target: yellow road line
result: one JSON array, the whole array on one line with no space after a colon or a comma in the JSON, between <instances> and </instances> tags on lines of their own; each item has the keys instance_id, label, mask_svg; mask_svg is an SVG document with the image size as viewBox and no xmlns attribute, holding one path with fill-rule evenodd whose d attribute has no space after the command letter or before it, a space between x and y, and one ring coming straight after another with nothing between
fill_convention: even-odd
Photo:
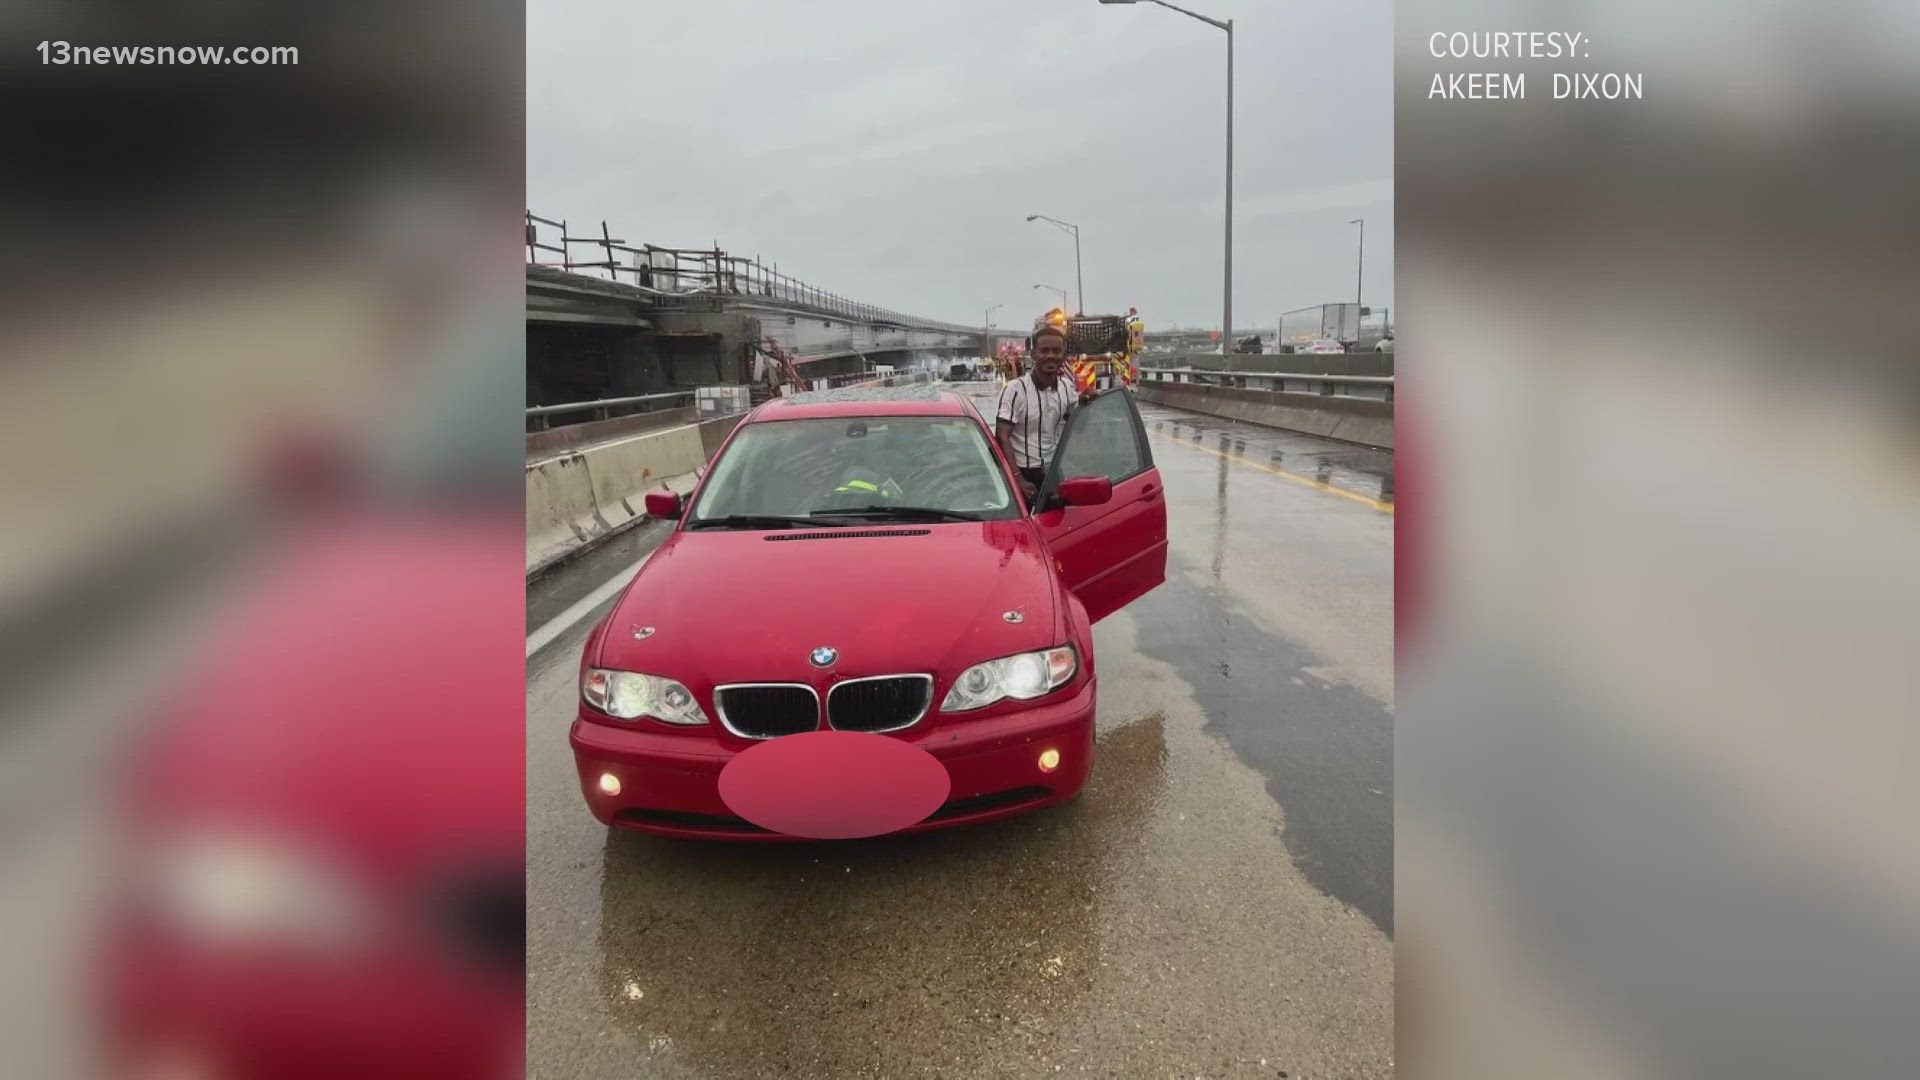
<instances>
[{"instance_id":1,"label":"yellow road line","mask_svg":"<svg viewBox=\"0 0 1920 1080\"><path fill-rule=\"evenodd\" d=\"M1148 430L1150 435L1180 445L1258 469L1297 483L1352 500L1389 514L1395 513L1394 504L1380 501L1309 477L1245 458L1241 456L1210 449L1195 442Z\"/></svg>"}]
</instances>

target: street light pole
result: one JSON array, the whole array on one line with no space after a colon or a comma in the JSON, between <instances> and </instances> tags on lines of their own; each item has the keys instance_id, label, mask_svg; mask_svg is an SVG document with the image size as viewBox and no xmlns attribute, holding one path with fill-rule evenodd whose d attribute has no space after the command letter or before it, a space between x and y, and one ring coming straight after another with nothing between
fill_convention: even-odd
<instances>
[{"instance_id":1,"label":"street light pole","mask_svg":"<svg viewBox=\"0 0 1920 1080\"><path fill-rule=\"evenodd\" d=\"M1362 295L1362 280L1364 260L1364 218L1360 219L1351 219L1349 223L1359 225L1359 252L1357 258L1356 281L1356 340L1363 302Z\"/></svg>"},{"instance_id":2,"label":"street light pole","mask_svg":"<svg viewBox=\"0 0 1920 1080\"><path fill-rule=\"evenodd\" d=\"M1234 370L1232 320L1233 216L1233 25L1230 19L1223 24L1227 35L1226 153L1225 176L1223 317L1223 367L1229 371Z\"/></svg>"},{"instance_id":3,"label":"street light pole","mask_svg":"<svg viewBox=\"0 0 1920 1080\"><path fill-rule=\"evenodd\" d=\"M1222 21L1214 19L1180 7L1165 0L1148 0L1154 3L1209 24L1227 33L1226 150L1225 186L1222 350L1226 370L1233 371L1232 286L1233 194L1233 20ZM1104 4L1132 4L1138 0L1099 0Z\"/></svg>"},{"instance_id":4,"label":"street light pole","mask_svg":"<svg viewBox=\"0 0 1920 1080\"><path fill-rule=\"evenodd\" d=\"M1003 304L996 304L986 309L983 318L983 336L982 345L986 356L990 358L994 352L991 331L991 313L1004 305Z\"/></svg>"},{"instance_id":5,"label":"street light pole","mask_svg":"<svg viewBox=\"0 0 1920 1080\"><path fill-rule=\"evenodd\" d=\"M1032 286L1035 289L1047 289L1056 292L1060 294L1060 305L1063 310L1068 303L1067 291L1053 286L1041 284L1036 284Z\"/></svg>"},{"instance_id":6,"label":"street light pole","mask_svg":"<svg viewBox=\"0 0 1920 1080\"><path fill-rule=\"evenodd\" d=\"M1081 256L1079 226L1041 214L1028 214L1026 221L1043 220L1053 224L1072 235L1075 241L1076 263L1076 281L1079 297L1076 314L1084 314L1084 285L1081 273ZM1065 301L1063 296L1063 307Z\"/></svg>"},{"instance_id":7,"label":"street light pole","mask_svg":"<svg viewBox=\"0 0 1920 1080\"><path fill-rule=\"evenodd\" d=\"M1085 311L1084 298L1084 285L1081 268L1081 248L1079 230L1075 225L1073 232L1075 242L1076 260L1076 315L1084 315Z\"/></svg>"}]
</instances>

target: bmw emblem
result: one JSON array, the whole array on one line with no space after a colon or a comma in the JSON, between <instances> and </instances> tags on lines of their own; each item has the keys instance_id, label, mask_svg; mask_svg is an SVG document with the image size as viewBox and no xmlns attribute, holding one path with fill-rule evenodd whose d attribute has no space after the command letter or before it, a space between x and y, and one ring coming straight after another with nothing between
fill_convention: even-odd
<instances>
[{"instance_id":1,"label":"bmw emblem","mask_svg":"<svg viewBox=\"0 0 1920 1080\"><path fill-rule=\"evenodd\" d=\"M838 653L836 649L830 646L820 646L813 650L809 657L813 666L825 668L833 664L838 659Z\"/></svg>"}]
</instances>

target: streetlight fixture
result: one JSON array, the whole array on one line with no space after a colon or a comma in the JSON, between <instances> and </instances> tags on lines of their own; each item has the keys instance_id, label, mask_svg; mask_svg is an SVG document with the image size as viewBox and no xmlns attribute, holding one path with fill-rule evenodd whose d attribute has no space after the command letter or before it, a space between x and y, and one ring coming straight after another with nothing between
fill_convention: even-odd
<instances>
[{"instance_id":1,"label":"streetlight fixture","mask_svg":"<svg viewBox=\"0 0 1920 1080\"><path fill-rule=\"evenodd\" d=\"M1067 291L1054 286L1042 284L1036 284L1031 287L1037 289L1046 289L1051 290L1060 294L1060 305L1063 310L1068 303Z\"/></svg>"},{"instance_id":2,"label":"streetlight fixture","mask_svg":"<svg viewBox=\"0 0 1920 1080\"><path fill-rule=\"evenodd\" d=\"M1081 273L1081 257L1079 227L1075 225L1041 214L1028 214L1026 221L1044 220L1070 233L1074 237L1076 260L1076 286L1079 300L1076 314L1084 314L1084 285Z\"/></svg>"},{"instance_id":3,"label":"streetlight fixture","mask_svg":"<svg viewBox=\"0 0 1920 1080\"><path fill-rule=\"evenodd\" d=\"M1164 0L1147 0L1224 30L1227 36L1226 150L1224 234L1224 277L1221 351L1226 357L1225 365L1228 371L1233 369L1232 291L1233 185L1233 23L1231 19L1220 21L1185 9ZM1104 4L1132 4L1139 0L1099 0Z\"/></svg>"}]
</instances>

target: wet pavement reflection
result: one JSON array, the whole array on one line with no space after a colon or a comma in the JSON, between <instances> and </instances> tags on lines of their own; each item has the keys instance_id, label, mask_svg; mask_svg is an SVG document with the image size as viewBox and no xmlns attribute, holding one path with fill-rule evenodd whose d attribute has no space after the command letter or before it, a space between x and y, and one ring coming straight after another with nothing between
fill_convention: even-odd
<instances>
[{"instance_id":1,"label":"wet pavement reflection","mask_svg":"<svg viewBox=\"0 0 1920 1080\"><path fill-rule=\"evenodd\" d=\"M1189 574L1175 572L1165 587L1133 606L1142 651L1170 663L1192 689L1210 730L1266 779L1267 790L1284 811L1287 850L1315 886L1358 909L1390 935L1393 929L1392 862L1392 722L1383 705L1352 685L1327 677L1311 656L1292 643L1263 631L1231 598L1216 594Z\"/></svg>"},{"instance_id":2,"label":"wet pavement reflection","mask_svg":"<svg viewBox=\"0 0 1920 1080\"><path fill-rule=\"evenodd\" d=\"M1393 453L1389 451L1184 412L1142 402L1141 411L1151 434L1167 439L1200 444L1213 451L1264 464L1274 470L1390 504L1393 500Z\"/></svg>"},{"instance_id":3,"label":"wet pavement reflection","mask_svg":"<svg viewBox=\"0 0 1920 1080\"><path fill-rule=\"evenodd\" d=\"M1220 438L1223 452L1218 461L1216 476L1213 555L1211 565L1211 577L1217 583L1221 578L1225 555L1225 546L1229 523L1228 481L1230 460L1223 454L1228 439L1223 434Z\"/></svg>"}]
</instances>

